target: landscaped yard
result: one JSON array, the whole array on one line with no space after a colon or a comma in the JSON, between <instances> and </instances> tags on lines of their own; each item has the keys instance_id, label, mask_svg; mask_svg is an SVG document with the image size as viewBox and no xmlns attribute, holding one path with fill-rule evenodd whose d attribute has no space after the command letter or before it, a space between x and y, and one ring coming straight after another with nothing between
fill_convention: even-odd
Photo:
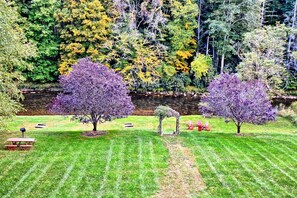
<instances>
[{"instance_id":1,"label":"landscaped yard","mask_svg":"<svg viewBox=\"0 0 297 198\"><path fill-rule=\"evenodd\" d=\"M108 134L98 138L88 138L80 136L81 132L92 129L92 125L85 125L69 121L69 118L58 116L45 116L23 117L19 116L13 122L9 123L9 132L1 132L0 141L3 149L7 138L20 136L19 127L27 127L26 137L33 137L37 140L33 150L29 151L12 151L0 150L0 197L149 197L155 194L163 183L169 164L170 157L165 142L170 141L176 138L194 154L195 161L204 181L206 188L196 196L215 197L297 197L297 128L285 119L278 118L277 122L259 126L249 125L243 125L242 130L244 136L235 136L236 128L233 123L226 123L221 119L208 119L213 132L186 131L186 121L206 120L196 116L181 116L181 137L161 137L156 134L158 121L156 117L132 116L99 125L99 130L107 130ZM165 132L170 133L174 128L175 119L164 119L164 126ZM43 123L48 126L43 129L35 129L34 126L38 123ZM130 121L134 124L134 128L124 128L123 124Z\"/></svg>"}]
</instances>

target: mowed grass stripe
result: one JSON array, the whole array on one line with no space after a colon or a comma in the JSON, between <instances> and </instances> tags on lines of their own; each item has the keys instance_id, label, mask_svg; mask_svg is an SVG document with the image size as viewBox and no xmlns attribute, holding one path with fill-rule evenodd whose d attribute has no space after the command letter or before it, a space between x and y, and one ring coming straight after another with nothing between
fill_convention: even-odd
<instances>
[{"instance_id":1,"label":"mowed grass stripe","mask_svg":"<svg viewBox=\"0 0 297 198\"><path fill-rule=\"evenodd\" d=\"M208 165L211 164L204 159L206 154L202 155L202 151L212 150L208 148L211 147L216 148L217 154L224 156L230 156L227 150L218 143L223 144L230 149L229 151L234 153L234 157L230 159L230 165L228 161L228 172L222 174L233 174L232 168L241 167L241 164L237 162L237 160L242 161L243 169L245 165L247 169L251 169L248 172L254 173L253 179L249 179L244 172L238 174L238 178L246 189L248 190L247 195L250 197L258 197L257 194L261 194L265 197L276 197L281 195L284 197L288 196L291 197L295 197L296 192L291 181L288 186L284 180L287 177L282 174L284 173L278 171L277 175L274 173L268 170L273 167L260 156L249 148L246 144L249 144L254 147L258 146L257 139L253 139L250 137L238 137L226 134L222 135L216 134L205 134L185 133L183 138L185 141L187 146L192 147L197 159L197 162L201 170L202 175L207 185L207 189L198 195L207 197L206 192L213 196L226 196L223 192L222 188L218 188L218 185L215 184L214 176L213 171L209 172L207 167L209 167L211 171L213 168ZM261 188L257 189L255 185L250 183L258 178L259 183L263 184L263 187L267 187L271 191L267 191ZM232 188L234 194L238 195L236 188ZM225 171L221 168L217 168L217 172ZM277 183L281 182L281 186ZM207 154L211 156L211 153ZM201 160L199 156L202 156Z\"/></svg>"},{"instance_id":2,"label":"mowed grass stripe","mask_svg":"<svg viewBox=\"0 0 297 198\"><path fill-rule=\"evenodd\" d=\"M295 197L292 193L290 193L291 190L289 186L285 185L281 186L280 179L283 179L284 174L283 173L271 165L271 162L266 160L263 161L263 156L262 156L257 153L257 154L262 159L258 159L265 163L260 166L255 160L255 156L253 155L254 158L253 161L251 159L251 163L258 173L265 171L265 175L261 176L265 178L265 182L267 179L271 185L270 186L275 189L275 193L279 196L278 194L282 194L282 196L286 196ZM257 140L249 140L248 144L247 144L245 139L238 138L237 141L242 145L246 145L243 147L248 148L250 149L252 144L252 147L257 147ZM243 153L238 147L234 147L244 155L246 153ZM278 172L273 173L269 170L273 167L273 171L274 170ZM235 145L233 140L232 145ZM255 153L250 153L253 154Z\"/></svg>"},{"instance_id":3,"label":"mowed grass stripe","mask_svg":"<svg viewBox=\"0 0 297 198\"><path fill-rule=\"evenodd\" d=\"M297 171L290 166L292 166L291 161L292 163L292 160L288 160L289 155L288 155L278 148L276 148L274 147L269 144L269 150L265 147L260 144L258 147L263 151L268 154L268 156L270 155L269 159L274 159L274 161L278 161L282 166L283 167L285 167L293 172ZM279 157L276 157L274 153L275 152L279 153L278 154L283 153L286 155L279 155ZM279 158L281 157L283 157L281 156L286 157L281 159ZM274 152L273 153L273 149L270 148L274 148L275 148ZM268 145L267 143L262 141L264 143ZM286 163L284 162L285 160L286 162Z\"/></svg>"},{"instance_id":4,"label":"mowed grass stripe","mask_svg":"<svg viewBox=\"0 0 297 198\"><path fill-rule=\"evenodd\" d=\"M61 155L62 151L65 147L65 145L61 147L59 151L55 153L53 157L51 158L50 163L47 164L45 168L43 168L41 172L38 176L38 177L34 179L34 180L28 188L29 189L25 190L24 196L25 196L31 192L41 179L52 166L55 162L57 158L57 156Z\"/></svg>"},{"instance_id":5,"label":"mowed grass stripe","mask_svg":"<svg viewBox=\"0 0 297 198\"><path fill-rule=\"evenodd\" d=\"M61 153L54 158L49 157L48 160L44 166L48 165L53 159L54 163L48 169L44 174L42 178L40 180L43 182L39 182L37 186L36 184L34 188L35 189L30 192L29 197L33 196L36 197L51 197L57 188L57 187L63 178L67 170L73 161L72 161L79 149L79 147L75 146L74 146L68 142L56 142L53 147L48 146L47 148L47 152L52 153L53 156L54 154L59 151L54 148L57 147L59 148L64 147L61 151ZM77 145L77 142L73 143ZM53 182L48 182L51 181Z\"/></svg>"},{"instance_id":6,"label":"mowed grass stripe","mask_svg":"<svg viewBox=\"0 0 297 198\"><path fill-rule=\"evenodd\" d=\"M236 157L241 158L242 156L241 162L238 160L243 167L246 167L247 171L251 173L250 174L254 180L255 181L260 184L259 185L260 189L256 191L262 190L262 188L266 190L262 193L269 193L272 197L276 197L280 191L281 192L285 193L286 195L287 193L283 188L275 187L275 185L277 182L270 176L264 178L258 174L255 174L263 171L260 166L256 165L258 164L250 158L247 154L241 151L241 149L236 146L233 141L231 141L228 139L223 140L226 141L227 145L231 147L230 149L237 152L238 156Z\"/></svg>"},{"instance_id":7,"label":"mowed grass stripe","mask_svg":"<svg viewBox=\"0 0 297 198\"><path fill-rule=\"evenodd\" d=\"M293 145L297 147L297 142L295 140L295 142L289 139L288 141ZM297 139L296 136L295 139Z\"/></svg>"},{"instance_id":8,"label":"mowed grass stripe","mask_svg":"<svg viewBox=\"0 0 297 198\"><path fill-rule=\"evenodd\" d=\"M119 193L120 189L120 186L122 182L122 177L123 166L124 156L125 158L124 151L126 146L126 142L124 141L122 141L120 148L119 158L119 162L118 162L116 171L117 175L115 186L114 192L114 196L116 197L120 197Z\"/></svg>"},{"instance_id":9,"label":"mowed grass stripe","mask_svg":"<svg viewBox=\"0 0 297 198\"><path fill-rule=\"evenodd\" d=\"M72 171L70 172L69 176L66 180L63 185L60 189L56 195L56 196L71 197L69 196L74 197L72 189L74 184L77 182L79 175L84 167L86 166L83 163L86 159L87 158L91 148L87 141L83 141L79 143L78 142L76 149L75 148L75 153L71 153L71 155L69 157L67 167L63 172L63 174L65 173L70 165L73 165ZM75 158L75 154L78 153L77 158L75 161L76 162L73 162L71 161ZM60 178L60 182L62 179L62 175Z\"/></svg>"},{"instance_id":10,"label":"mowed grass stripe","mask_svg":"<svg viewBox=\"0 0 297 198\"><path fill-rule=\"evenodd\" d=\"M208 165L212 171L216 176L218 180L227 191L227 193L233 197L237 197L236 196L231 189L231 188L225 180L225 179L224 175L220 174L217 170L212 162L209 158L205 151L207 149L203 149L199 144L200 143L195 143L195 144L197 147L199 152ZM191 132L190 134L191 138L190 141L194 141L192 140L196 138L195 137ZM207 186L208 186L207 182L206 185ZM203 174L202 175L203 177Z\"/></svg>"},{"instance_id":11,"label":"mowed grass stripe","mask_svg":"<svg viewBox=\"0 0 297 198\"><path fill-rule=\"evenodd\" d=\"M233 159L230 159L229 156L226 156L220 157L219 152L216 151L211 145L207 144L205 145L207 145L209 149L205 149L211 151L210 154L213 158L216 163L217 164L222 168L220 169L224 172L228 172L229 171L227 167L225 165L223 161L227 159L229 159L229 161L233 161ZM231 179L226 181L229 183L229 186L232 186L233 191L235 194L234 189L234 185L231 184L235 183L237 185L238 189L243 193L245 193L239 196L251 197L250 193L247 191L246 187L244 187L240 180L238 180L237 176L236 178L237 174L230 174L229 176L230 178ZM236 193L237 195L239 194L237 193Z\"/></svg>"},{"instance_id":12,"label":"mowed grass stripe","mask_svg":"<svg viewBox=\"0 0 297 198\"><path fill-rule=\"evenodd\" d=\"M154 177L154 181L157 186L159 186L160 185L159 176L156 169L155 154L154 149L154 145L152 141L152 139L150 139L149 144L149 155L152 168Z\"/></svg>"},{"instance_id":13,"label":"mowed grass stripe","mask_svg":"<svg viewBox=\"0 0 297 198\"><path fill-rule=\"evenodd\" d=\"M291 156L289 151L289 153L284 152L283 149L275 147L275 145L270 143L266 141L261 140L257 142L261 142L260 148L266 152L267 153L268 153L276 160L284 166L291 170L291 171L295 172L295 169L292 169L291 165L295 165L297 164L292 161L297 161L297 159ZM277 158L274 153L280 154L281 153L283 154L278 156ZM282 148L282 143L279 143L279 141L277 146L281 146ZM288 160L289 157L292 160ZM266 148L267 146L269 149L269 150ZM261 145L264 144L265 146ZM289 163L289 167L288 165ZM292 164L293 163L295 164Z\"/></svg>"},{"instance_id":14,"label":"mowed grass stripe","mask_svg":"<svg viewBox=\"0 0 297 198\"><path fill-rule=\"evenodd\" d=\"M78 176L76 180L74 180L71 186L71 192L73 196L74 197L78 197L79 193L80 190L77 189L79 185L82 180L86 175L86 168L90 166L89 165L91 160L92 155L95 151L95 145L93 145L88 153L86 158L83 164L84 166L79 167L80 171ZM90 189L90 186L88 182L88 186Z\"/></svg>"},{"instance_id":15,"label":"mowed grass stripe","mask_svg":"<svg viewBox=\"0 0 297 198\"><path fill-rule=\"evenodd\" d=\"M11 159L12 162L7 169L5 166L4 170L5 170L1 176L0 182L1 184L0 193L0 197L5 195L6 194L20 181L20 177L26 174L32 167L38 161L46 156L50 154L51 153L46 151L42 152L37 152L36 149L38 145L32 150L28 151L13 151L13 156ZM21 186L25 186L29 182L23 182ZM53 147L54 150L59 149L58 145ZM11 186L10 188L6 188L7 185ZM14 191L14 194L17 194L19 192ZM11 151L5 151L10 154ZM38 169L35 171L37 172L40 170ZM14 158L19 157L16 159Z\"/></svg>"},{"instance_id":16,"label":"mowed grass stripe","mask_svg":"<svg viewBox=\"0 0 297 198\"><path fill-rule=\"evenodd\" d=\"M271 165L282 173L288 178L295 183L297 183L296 180L285 171L272 161L267 156L262 154L259 150L253 147L252 147L248 144L246 144L248 147L259 155Z\"/></svg>"},{"instance_id":17,"label":"mowed grass stripe","mask_svg":"<svg viewBox=\"0 0 297 198\"><path fill-rule=\"evenodd\" d=\"M283 148L279 150L281 151L281 152L288 157L294 161L297 162L297 158L293 157L296 156L296 151L294 151L286 145L282 144L279 145ZM272 146L275 148L276 148L273 144Z\"/></svg>"},{"instance_id":18,"label":"mowed grass stripe","mask_svg":"<svg viewBox=\"0 0 297 198\"><path fill-rule=\"evenodd\" d=\"M17 163L19 163L23 160L22 158L18 158L18 159L13 161L11 164L7 164L5 168L2 169L4 170L0 176L0 182L1 180L1 179L8 175L8 174L10 171L11 170L15 167ZM11 161L10 159L9 161Z\"/></svg>"},{"instance_id":19,"label":"mowed grass stripe","mask_svg":"<svg viewBox=\"0 0 297 198\"><path fill-rule=\"evenodd\" d=\"M204 149L204 151L211 151L207 153L209 154L207 155L212 156L213 160L212 161L217 165L217 169L221 171L219 172L223 172L227 173L231 170L225 166L225 162L227 158L228 159L227 161L233 162L233 159L230 159L230 155L221 157L220 154L221 153L225 153L224 150L223 151L221 147L220 150L221 151L216 151L212 145L210 145L208 141L206 142L204 142L203 145L208 147L208 149ZM238 178L238 175L240 174L234 174L235 169L232 170L233 173L231 174L225 174L225 179L228 186L232 186L232 188L230 187L232 189L233 193L237 195L238 196L243 196L247 197L247 195L248 193L246 188ZM240 191L238 192L234 192L234 190ZM237 188L233 185L236 184ZM239 195L238 193L240 192L241 194Z\"/></svg>"},{"instance_id":20,"label":"mowed grass stripe","mask_svg":"<svg viewBox=\"0 0 297 198\"><path fill-rule=\"evenodd\" d=\"M85 170L85 175L82 179L81 183L80 188L84 189L83 191L79 191L79 196L77 197L94 197L98 195L98 189L100 189L100 181L98 181L98 177L101 177L101 175L104 175L104 167L107 165L103 163L107 161L106 160L108 153L110 145L110 141L109 141L98 139L99 140L94 140L94 147L95 145L94 152L89 153L92 155L89 165Z\"/></svg>"},{"instance_id":21,"label":"mowed grass stripe","mask_svg":"<svg viewBox=\"0 0 297 198\"><path fill-rule=\"evenodd\" d=\"M260 187L266 189L271 195L275 195L274 194L267 186L263 181L259 180L251 170L246 164L239 160L237 155L229 148L223 143L221 141L217 141L217 143L223 147L233 158L238 164L238 166L243 167L244 171L251 177L253 178L254 182L250 182L249 184L255 187L260 186ZM262 197L263 197L263 194L257 189L256 191L259 196ZM253 190L250 186L249 188L250 192L253 192ZM246 195L250 196L248 192L245 193L247 193ZM248 187L246 184L245 187ZM255 181L256 183L256 184L254 183Z\"/></svg>"},{"instance_id":22,"label":"mowed grass stripe","mask_svg":"<svg viewBox=\"0 0 297 198\"><path fill-rule=\"evenodd\" d=\"M144 197L145 188L143 176L145 173L143 161L144 160L143 157L143 146L142 139L140 138L138 138L138 157L139 169L139 173L140 189L141 197Z\"/></svg>"},{"instance_id":23,"label":"mowed grass stripe","mask_svg":"<svg viewBox=\"0 0 297 198\"><path fill-rule=\"evenodd\" d=\"M258 143L262 141L260 141L257 139L253 140L255 141L249 142L249 145L253 145L254 148L258 148L262 147L261 144ZM222 141L228 139L228 138L221 139L217 138L216 139L215 141ZM263 153L269 153L266 149ZM260 164L256 162L254 158L254 164ZM248 185L244 185L247 186L251 186L250 184ZM236 138L238 139L242 138L240 137ZM238 156L238 158L241 158L241 156ZM273 155L271 151L270 154L271 154ZM250 192L253 192L251 189ZM258 171L261 172L261 170ZM218 146L217 148L219 148ZM278 160L277 158L276 160Z\"/></svg>"},{"instance_id":24,"label":"mowed grass stripe","mask_svg":"<svg viewBox=\"0 0 297 198\"><path fill-rule=\"evenodd\" d=\"M49 154L48 152L36 161L35 162L33 166L23 175L20 178L16 184L14 184L13 189L12 187L4 197L3 195L3 198L10 197L10 196L27 178L28 177L29 177L31 173L35 171L35 170Z\"/></svg>"},{"instance_id":25,"label":"mowed grass stripe","mask_svg":"<svg viewBox=\"0 0 297 198\"><path fill-rule=\"evenodd\" d=\"M81 150L77 152L76 152L74 156L71 161L71 165L67 167L66 171L63 176L62 178L53 192L50 197L56 197L56 195L60 190L63 186L66 181L69 177L71 172L72 171L77 160L79 156L82 152Z\"/></svg>"},{"instance_id":26,"label":"mowed grass stripe","mask_svg":"<svg viewBox=\"0 0 297 198\"><path fill-rule=\"evenodd\" d=\"M109 149L106 160L107 162L105 168L103 179L101 185L97 196L98 198L102 197L102 196L104 192L104 188L106 184L108 175L109 174L110 166L110 162L112 157L113 151L113 146L114 142L115 141L111 140Z\"/></svg>"}]
</instances>

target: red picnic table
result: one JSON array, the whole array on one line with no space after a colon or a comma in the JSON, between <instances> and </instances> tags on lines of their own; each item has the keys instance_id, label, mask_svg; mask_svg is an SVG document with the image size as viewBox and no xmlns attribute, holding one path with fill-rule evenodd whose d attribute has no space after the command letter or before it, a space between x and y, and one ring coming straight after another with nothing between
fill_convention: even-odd
<instances>
[{"instance_id":1,"label":"red picnic table","mask_svg":"<svg viewBox=\"0 0 297 198\"><path fill-rule=\"evenodd\" d=\"M33 146L35 142L35 138L9 138L8 140L7 138L7 142L11 143L6 145L5 144L5 148L8 150L17 150L19 148L21 150L30 150Z\"/></svg>"}]
</instances>

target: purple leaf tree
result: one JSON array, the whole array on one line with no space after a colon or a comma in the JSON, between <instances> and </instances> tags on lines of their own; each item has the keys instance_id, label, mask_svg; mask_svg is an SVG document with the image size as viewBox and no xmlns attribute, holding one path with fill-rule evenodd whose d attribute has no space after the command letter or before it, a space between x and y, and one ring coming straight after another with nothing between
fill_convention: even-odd
<instances>
[{"instance_id":1,"label":"purple leaf tree","mask_svg":"<svg viewBox=\"0 0 297 198\"><path fill-rule=\"evenodd\" d=\"M89 58L82 58L77 64L73 66L73 70L67 75L62 75L59 81L63 91L54 99L50 107L50 111L61 114L73 114L75 119L80 119L78 120L84 123L92 122L93 126L93 131L97 131L97 124L113 118L122 117L129 115L133 112L134 108L122 77L102 64L92 62Z\"/></svg>"},{"instance_id":2,"label":"purple leaf tree","mask_svg":"<svg viewBox=\"0 0 297 198\"><path fill-rule=\"evenodd\" d=\"M237 127L237 132L239 135L241 126L244 123L260 124L264 124L265 122L275 120L276 113L276 109L272 108L271 104L266 93L266 89L264 84L259 81L252 81L244 82L239 79L236 75L232 74L222 74L211 82L208 88L209 94L202 97L201 102L199 105L200 111L204 114L213 114L229 119L233 120Z\"/></svg>"}]
</instances>

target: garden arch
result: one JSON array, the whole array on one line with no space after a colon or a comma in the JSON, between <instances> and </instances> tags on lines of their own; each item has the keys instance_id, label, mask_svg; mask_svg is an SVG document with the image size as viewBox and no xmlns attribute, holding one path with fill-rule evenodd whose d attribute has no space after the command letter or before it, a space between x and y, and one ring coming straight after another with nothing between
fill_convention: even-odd
<instances>
[{"instance_id":1,"label":"garden arch","mask_svg":"<svg viewBox=\"0 0 297 198\"><path fill-rule=\"evenodd\" d=\"M170 117L175 117L176 119L176 129L174 133L171 135L178 135L180 133L179 128L180 123L179 125L180 116L179 112L178 112L167 106L158 106L154 112L154 115L158 117L159 119L158 133L161 135L163 135L162 130L162 122L165 118Z\"/></svg>"}]
</instances>

